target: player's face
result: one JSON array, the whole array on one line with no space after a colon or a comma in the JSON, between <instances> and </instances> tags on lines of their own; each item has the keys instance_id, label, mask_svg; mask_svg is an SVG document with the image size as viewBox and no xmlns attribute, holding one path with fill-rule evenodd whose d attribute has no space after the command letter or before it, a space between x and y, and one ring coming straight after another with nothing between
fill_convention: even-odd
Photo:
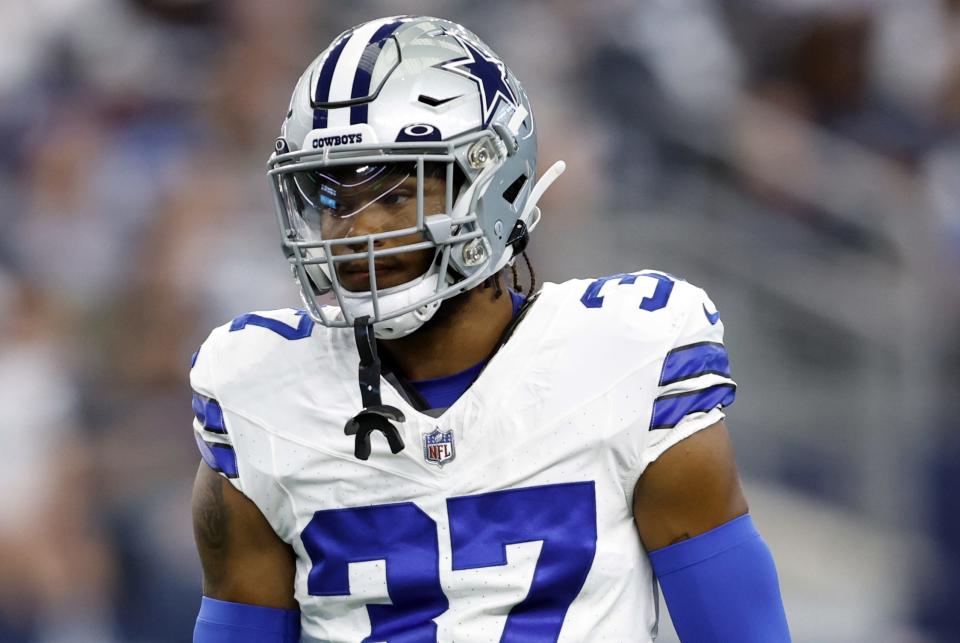
<instances>
[{"instance_id":1,"label":"player's face","mask_svg":"<svg viewBox=\"0 0 960 643\"><path fill-rule=\"evenodd\" d=\"M417 221L417 181L415 164L344 166L296 174L294 180L301 197L312 206L303 208L303 217L310 230L324 240L343 239L399 230L415 226ZM378 257L375 262L377 289L393 287L415 279L427 271L434 256L434 249L428 248ZM371 287L368 259L364 258L334 263L341 286L350 291L368 291ZM423 189L424 216L445 212L445 182L440 171L425 172ZM375 241L374 248L378 250L397 248L424 241L422 234L416 233ZM341 256L367 251L367 242L333 245L333 256Z\"/></svg>"}]
</instances>

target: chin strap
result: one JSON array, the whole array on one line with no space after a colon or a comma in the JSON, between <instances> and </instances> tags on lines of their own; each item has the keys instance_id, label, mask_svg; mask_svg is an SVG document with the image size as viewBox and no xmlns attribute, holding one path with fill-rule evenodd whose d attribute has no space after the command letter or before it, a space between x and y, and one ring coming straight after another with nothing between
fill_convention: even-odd
<instances>
[{"instance_id":1,"label":"chin strap","mask_svg":"<svg viewBox=\"0 0 960 643\"><path fill-rule=\"evenodd\" d=\"M370 434L374 431L379 431L384 434L393 454L399 453L405 447L404 442L398 430L390 421L405 422L405 417L399 409L382 403L380 392L381 364L377 352L375 335L368 315L356 319L354 323L355 338L360 357L359 372L359 382L364 409L346 423L344 430L346 435L355 435L355 457L361 460L367 460L371 454Z\"/></svg>"},{"instance_id":2,"label":"chin strap","mask_svg":"<svg viewBox=\"0 0 960 643\"><path fill-rule=\"evenodd\" d=\"M540 199L548 188L559 178L566 169L566 165L564 161L558 160L543 174L533 187L521 213L519 219L525 223L529 231L532 231L540 221L540 213L538 208L536 207Z\"/></svg>"}]
</instances>

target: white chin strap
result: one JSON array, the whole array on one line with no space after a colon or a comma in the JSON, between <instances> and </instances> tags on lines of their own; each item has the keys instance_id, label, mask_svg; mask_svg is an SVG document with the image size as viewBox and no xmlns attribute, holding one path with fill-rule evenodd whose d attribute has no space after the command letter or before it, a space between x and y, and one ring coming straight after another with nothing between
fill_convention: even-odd
<instances>
[{"instance_id":1,"label":"white chin strap","mask_svg":"<svg viewBox=\"0 0 960 643\"><path fill-rule=\"evenodd\" d=\"M544 173L534 186L519 217L527 226L528 231L532 231L540 221L540 213L538 208L536 207L540 199L548 188L559 178L566 169L566 163L562 160L558 160Z\"/></svg>"},{"instance_id":2,"label":"white chin strap","mask_svg":"<svg viewBox=\"0 0 960 643\"><path fill-rule=\"evenodd\" d=\"M439 274L433 271L411 286L404 285L399 290L378 295L377 299L380 315L385 316L435 294L438 290ZM375 335L379 339L388 340L400 338L410 334L418 329L433 316L440 307L442 301L438 300L401 315L374 324ZM373 301L369 292L358 292L342 291L342 302L344 311L351 320L364 316L374 317Z\"/></svg>"}]
</instances>

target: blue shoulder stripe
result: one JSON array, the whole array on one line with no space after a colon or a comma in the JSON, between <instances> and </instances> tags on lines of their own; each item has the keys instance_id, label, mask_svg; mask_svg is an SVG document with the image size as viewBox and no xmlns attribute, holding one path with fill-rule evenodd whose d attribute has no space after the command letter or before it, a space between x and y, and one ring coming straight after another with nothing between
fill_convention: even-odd
<instances>
[{"instance_id":1,"label":"blue shoulder stripe","mask_svg":"<svg viewBox=\"0 0 960 643\"><path fill-rule=\"evenodd\" d=\"M213 433L226 434L227 432L221 407L217 401L213 399L193 393L192 406L195 416L204 428L204 429Z\"/></svg>"},{"instance_id":2,"label":"blue shoulder stripe","mask_svg":"<svg viewBox=\"0 0 960 643\"><path fill-rule=\"evenodd\" d=\"M238 477L238 469L236 455L232 446L224 444L208 442L202 439L198 434L194 433L198 448L204 462L213 470L224 474L229 478L234 478Z\"/></svg>"},{"instance_id":3,"label":"blue shoulder stripe","mask_svg":"<svg viewBox=\"0 0 960 643\"><path fill-rule=\"evenodd\" d=\"M659 382L661 386L701 376L707 374L715 374L729 377L731 373L728 356L723 344L715 342L701 342L672 349L665 358Z\"/></svg>"},{"instance_id":4,"label":"blue shoulder stripe","mask_svg":"<svg viewBox=\"0 0 960 643\"><path fill-rule=\"evenodd\" d=\"M735 385L729 384L723 384L690 392L665 395L656 399L654 403L650 426L650 430L674 428L686 415L697 412L707 412L718 406L723 407L731 405L735 398Z\"/></svg>"}]
</instances>

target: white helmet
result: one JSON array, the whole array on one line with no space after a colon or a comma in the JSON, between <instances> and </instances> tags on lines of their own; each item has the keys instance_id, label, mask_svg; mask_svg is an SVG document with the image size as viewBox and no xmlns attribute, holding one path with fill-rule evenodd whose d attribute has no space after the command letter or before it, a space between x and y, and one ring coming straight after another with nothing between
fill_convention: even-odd
<instances>
[{"instance_id":1,"label":"white helmet","mask_svg":"<svg viewBox=\"0 0 960 643\"><path fill-rule=\"evenodd\" d=\"M344 32L308 67L298 82L267 170L275 196L284 249L311 318L326 326L352 327L356 320L368 316L378 338L391 339L410 334L433 316L442 301L474 287L513 262L541 217L536 202L565 166L558 161L534 187L537 152L535 126L527 97L515 76L491 50L463 26L438 18L402 16L370 21ZM336 233L319 222L326 215L343 222L378 201L407 179L416 182L415 222L411 200L409 221L404 227L356 235ZM377 288L378 261L414 250L434 253L423 274L403 283ZM346 288L337 269L350 262L366 266L364 287ZM425 207L424 178L433 175L445 181L445 200ZM332 291L340 308L323 306L319 298ZM409 237L416 242L389 247L401 237Z\"/></svg>"}]
</instances>

